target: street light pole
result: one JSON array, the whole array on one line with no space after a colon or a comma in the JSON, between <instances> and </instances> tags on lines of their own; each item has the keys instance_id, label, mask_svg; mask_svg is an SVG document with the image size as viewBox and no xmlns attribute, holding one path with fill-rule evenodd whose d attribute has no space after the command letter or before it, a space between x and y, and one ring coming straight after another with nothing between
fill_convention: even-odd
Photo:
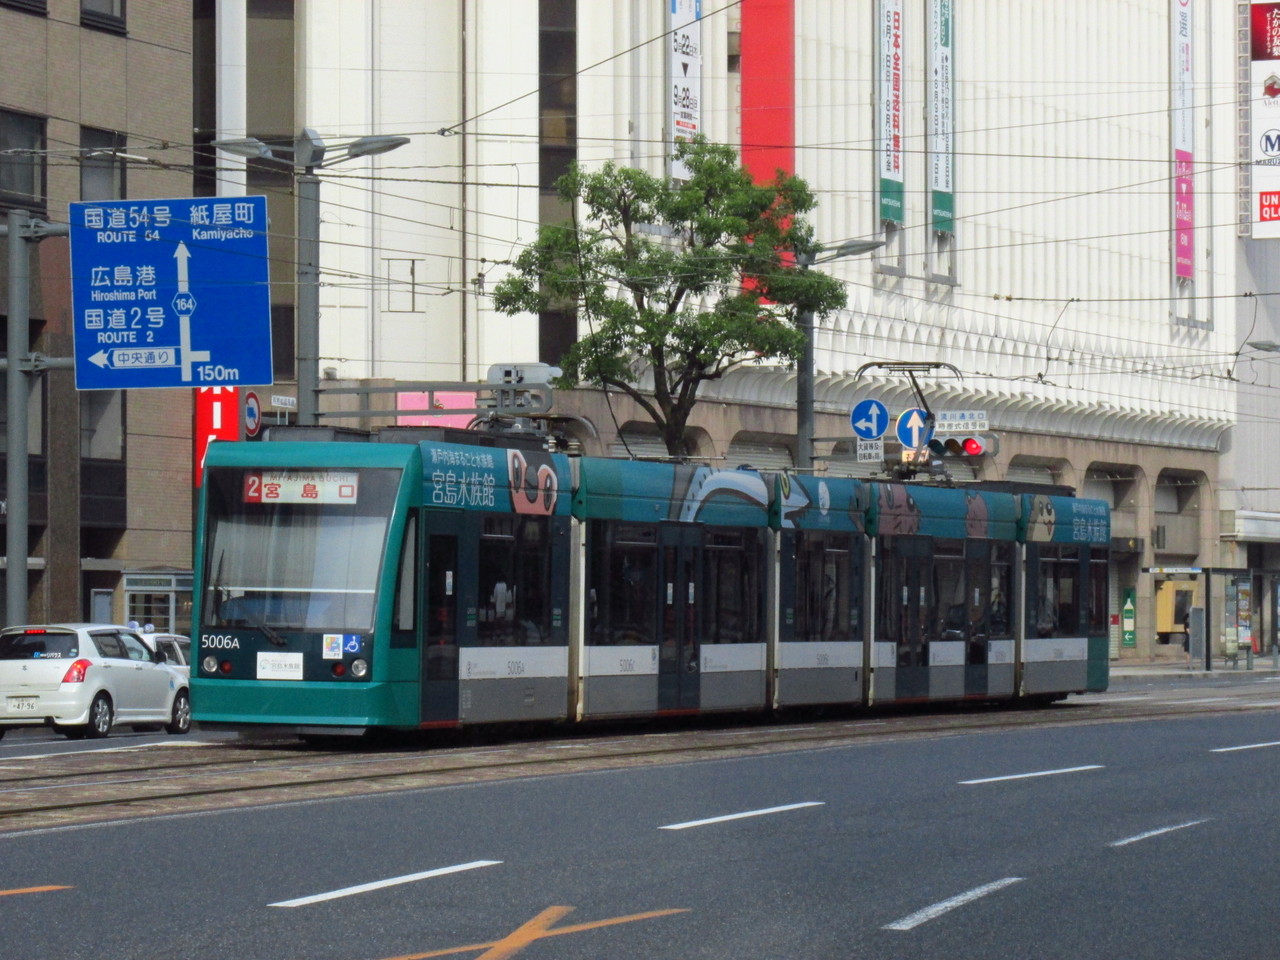
<instances>
[{"instance_id":1,"label":"street light pole","mask_svg":"<svg viewBox=\"0 0 1280 960\"><path fill-rule=\"evenodd\" d=\"M253 137L214 140L212 145L232 154L275 162L292 168L295 176L297 203L297 245L296 282L297 332L296 336L297 422L302 425L316 425L319 421L318 407L320 347L319 340L319 287L320 221L318 169L351 159L388 152L408 143L410 138L394 136L363 136L345 143L326 160L327 145L314 130L305 127L296 138L292 147L270 146Z\"/></svg>"},{"instance_id":2,"label":"street light pole","mask_svg":"<svg viewBox=\"0 0 1280 960\"><path fill-rule=\"evenodd\" d=\"M319 236L320 232L319 179L309 166L305 172L297 176L297 220L298 228L296 277L297 283L297 423L312 426L318 424L319 356Z\"/></svg>"},{"instance_id":3,"label":"street light pole","mask_svg":"<svg viewBox=\"0 0 1280 960\"><path fill-rule=\"evenodd\" d=\"M798 322L804 337L797 373L797 468L803 471L812 470L814 462L815 407L815 313L811 308L800 311ZM883 247L885 240L850 240L822 256L822 249L796 254L797 267L806 272L812 265L868 253Z\"/></svg>"}]
</instances>

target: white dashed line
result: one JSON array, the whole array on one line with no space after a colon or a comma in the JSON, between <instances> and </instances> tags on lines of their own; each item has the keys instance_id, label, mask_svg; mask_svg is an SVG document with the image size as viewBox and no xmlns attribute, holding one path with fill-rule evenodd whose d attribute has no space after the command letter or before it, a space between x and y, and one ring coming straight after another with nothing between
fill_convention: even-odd
<instances>
[{"instance_id":1,"label":"white dashed line","mask_svg":"<svg viewBox=\"0 0 1280 960\"><path fill-rule=\"evenodd\" d=\"M1022 881L1025 878L1009 877L987 884L920 910L891 924L886 925L881 929L900 931L908 931L922 924L932 920L958 907Z\"/></svg>"}]
</instances>

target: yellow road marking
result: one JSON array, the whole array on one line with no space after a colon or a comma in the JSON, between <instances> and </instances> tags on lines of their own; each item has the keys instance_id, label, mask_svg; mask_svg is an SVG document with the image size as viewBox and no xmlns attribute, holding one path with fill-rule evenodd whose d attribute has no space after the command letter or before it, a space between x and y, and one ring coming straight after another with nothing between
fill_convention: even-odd
<instances>
[{"instance_id":1,"label":"yellow road marking","mask_svg":"<svg viewBox=\"0 0 1280 960\"><path fill-rule=\"evenodd\" d=\"M474 960L507 960L535 941L546 938L687 912L687 909L672 909L647 912L557 928L552 925L573 911L573 907L558 906L548 908L500 940L396 957L386 960L421 960L483 950Z\"/></svg>"},{"instance_id":2,"label":"yellow road marking","mask_svg":"<svg viewBox=\"0 0 1280 960\"><path fill-rule=\"evenodd\" d=\"M36 893L73 889L68 886L41 886L27 888L4 890L0 890L0 896L5 896Z\"/></svg>"}]
</instances>

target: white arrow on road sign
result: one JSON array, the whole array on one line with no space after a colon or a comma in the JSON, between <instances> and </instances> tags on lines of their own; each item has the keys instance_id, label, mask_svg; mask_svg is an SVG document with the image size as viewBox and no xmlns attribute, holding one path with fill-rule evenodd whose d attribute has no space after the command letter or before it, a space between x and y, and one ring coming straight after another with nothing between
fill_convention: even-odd
<instances>
[{"instance_id":1,"label":"white arrow on road sign","mask_svg":"<svg viewBox=\"0 0 1280 960\"><path fill-rule=\"evenodd\" d=\"M887 407L880 401L872 398L868 398L861 401L854 406L851 412L850 421L856 435L863 440L875 440L882 437L888 425L889 417Z\"/></svg>"},{"instance_id":2,"label":"white arrow on road sign","mask_svg":"<svg viewBox=\"0 0 1280 960\"><path fill-rule=\"evenodd\" d=\"M132 348L117 348L110 351L101 350L87 358L100 368L123 369L133 369L178 366L178 347L148 347L144 349Z\"/></svg>"},{"instance_id":3,"label":"white arrow on road sign","mask_svg":"<svg viewBox=\"0 0 1280 960\"><path fill-rule=\"evenodd\" d=\"M897 437L905 448L917 449L928 443L934 432L932 427L927 425L927 416L924 410L919 408L910 408L902 413L898 419L896 429Z\"/></svg>"}]
</instances>

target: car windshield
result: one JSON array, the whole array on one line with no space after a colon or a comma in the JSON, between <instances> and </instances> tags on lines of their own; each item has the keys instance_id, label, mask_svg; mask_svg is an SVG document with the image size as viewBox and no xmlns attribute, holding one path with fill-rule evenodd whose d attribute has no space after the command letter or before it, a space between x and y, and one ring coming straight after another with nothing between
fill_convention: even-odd
<instances>
[{"instance_id":1,"label":"car windshield","mask_svg":"<svg viewBox=\"0 0 1280 960\"><path fill-rule=\"evenodd\" d=\"M11 633L0 635L0 660L64 659L77 657L79 653L79 640L75 633Z\"/></svg>"}]
</instances>

